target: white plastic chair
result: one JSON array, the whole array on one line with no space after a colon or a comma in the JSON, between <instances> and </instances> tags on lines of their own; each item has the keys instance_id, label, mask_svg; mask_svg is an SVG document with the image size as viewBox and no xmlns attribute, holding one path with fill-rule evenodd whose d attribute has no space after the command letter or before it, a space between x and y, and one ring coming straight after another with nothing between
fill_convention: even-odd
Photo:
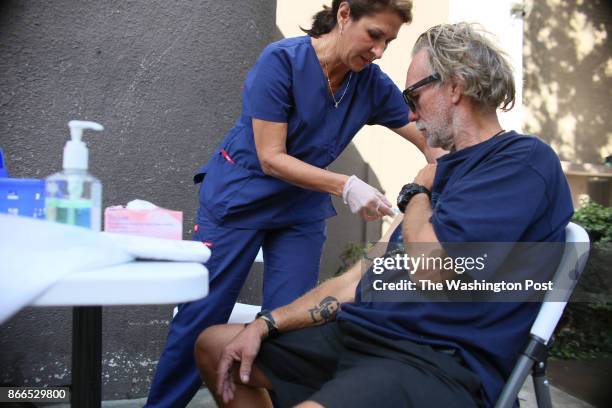
<instances>
[{"instance_id":1,"label":"white plastic chair","mask_svg":"<svg viewBox=\"0 0 612 408\"><path fill-rule=\"evenodd\" d=\"M230 317L227 323L248 323L254 320L257 313L261 312L261 306L257 305L253 305L240 303L236 303L233 309Z\"/></svg>"},{"instance_id":2,"label":"white plastic chair","mask_svg":"<svg viewBox=\"0 0 612 408\"><path fill-rule=\"evenodd\" d=\"M583 270L590 250L588 233L580 226L570 222L566 228L566 245L558 268L552 280L554 288L567 288L567 292L564 297L564 301L558 301L559 293L547 292L537 317L530 330L530 339L522 354L519 358L495 405L496 408L508 408L513 406L520 390L530 372L532 375L536 397L537 406L541 408L551 408L552 404L549 386L545 371L550 339L562 315L568 300Z\"/></svg>"},{"instance_id":3,"label":"white plastic chair","mask_svg":"<svg viewBox=\"0 0 612 408\"><path fill-rule=\"evenodd\" d=\"M253 305L240 303L236 303L229 318L228 323L248 323L254 320L256 315L261 311L261 305ZM173 312L172 317L174 318L178 311L178 306L173 308Z\"/></svg>"}]
</instances>

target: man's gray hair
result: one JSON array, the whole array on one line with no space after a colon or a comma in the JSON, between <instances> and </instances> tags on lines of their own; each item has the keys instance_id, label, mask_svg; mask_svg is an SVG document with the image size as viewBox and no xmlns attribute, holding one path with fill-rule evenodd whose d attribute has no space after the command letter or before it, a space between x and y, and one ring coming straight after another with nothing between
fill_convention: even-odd
<instances>
[{"instance_id":1,"label":"man's gray hair","mask_svg":"<svg viewBox=\"0 0 612 408\"><path fill-rule=\"evenodd\" d=\"M480 32L474 24L464 23L436 25L419 36L413 49L413 56L422 49L427 49L430 68L441 77L440 83L450 80L459 81L464 84L464 94L472 99L479 108L486 110L500 108L505 111L511 110L515 102L515 88L512 70L505 53L496 46Z\"/></svg>"}]
</instances>

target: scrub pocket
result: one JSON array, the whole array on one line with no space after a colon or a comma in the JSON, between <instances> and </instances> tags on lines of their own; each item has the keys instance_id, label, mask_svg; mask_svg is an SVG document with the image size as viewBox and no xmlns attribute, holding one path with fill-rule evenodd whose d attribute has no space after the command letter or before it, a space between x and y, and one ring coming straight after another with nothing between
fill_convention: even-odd
<instances>
[{"instance_id":1,"label":"scrub pocket","mask_svg":"<svg viewBox=\"0 0 612 408\"><path fill-rule=\"evenodd\" d=\"M269 176L262 175L246 170L251 176L233 198L227 213L227 215L248 213L252 214L257 213L259 218L273 219L287 213L292 211L294 204L292 199L300 192L299 188L279 179Z\"/></svg>"},{"instance_id":2,"label":"scrub pocket","mask_svg":"<svg viewBox=\"0 0 612 408\"><path fill-rule=\"evenodd\" d=\"M251 173L246 169L225 159L219 151L210 166L201 187L200 192L200 204L206 206L218 221L222 220L228 212L228 208L236 194L243 189L245 185L251 177Z\"/></svg>"}]
</instances>

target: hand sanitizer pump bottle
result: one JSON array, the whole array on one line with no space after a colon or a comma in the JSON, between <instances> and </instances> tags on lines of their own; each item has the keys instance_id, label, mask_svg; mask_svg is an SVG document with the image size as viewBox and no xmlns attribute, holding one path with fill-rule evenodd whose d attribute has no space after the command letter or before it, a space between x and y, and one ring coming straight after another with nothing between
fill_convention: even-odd
<instances>
[{"instance_id":1,"label":"hand sanitizer pump bottle","mask_svg":"<svg viewBox=\"0 0 612 408\"><path fill-rule=\"evenodd\" d=\"M82 140L83 130L88 129L103 131L103 126L94 122L73 120L68 123L70 130L71 138L64 147L63 164L63 171L54 174L46 178L46 201L45 210L47 219L52 221L89 228L97 231L101 231L101 210L102 188L100 181L88 172L88 150L86 145Z\"/></svg>"}]
</instances>

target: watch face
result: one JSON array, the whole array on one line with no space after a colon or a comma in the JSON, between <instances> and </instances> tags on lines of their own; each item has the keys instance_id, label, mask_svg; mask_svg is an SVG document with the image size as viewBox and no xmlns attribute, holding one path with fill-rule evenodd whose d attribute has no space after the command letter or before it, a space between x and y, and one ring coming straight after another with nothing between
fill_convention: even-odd
<instances>
[{"instance_id":1,"label":"watch face","mask_svg":"<svg viewBox=\"0 0 612 408\"><path fill-rule=\"evenodd\" d=\"M406 206L411 197L410 192L410 184L403 186L399 194L397 199L397 203L398 207L403 214Z\"/></svg>"},{"instance_id":2,"label":"watch face","mask_svg":"<svg viewBox=\"0 0 612 408\"><path fill-rule=\"evenodd\" d=\"M429 194L429 190L423 186L415 183L409 183L404 186L401 190L398 196L397 203L398 207L403 214L406 207L411 198L415 195L421 193L425 192L425 193Z\"/></svg>"}]
</instances>

